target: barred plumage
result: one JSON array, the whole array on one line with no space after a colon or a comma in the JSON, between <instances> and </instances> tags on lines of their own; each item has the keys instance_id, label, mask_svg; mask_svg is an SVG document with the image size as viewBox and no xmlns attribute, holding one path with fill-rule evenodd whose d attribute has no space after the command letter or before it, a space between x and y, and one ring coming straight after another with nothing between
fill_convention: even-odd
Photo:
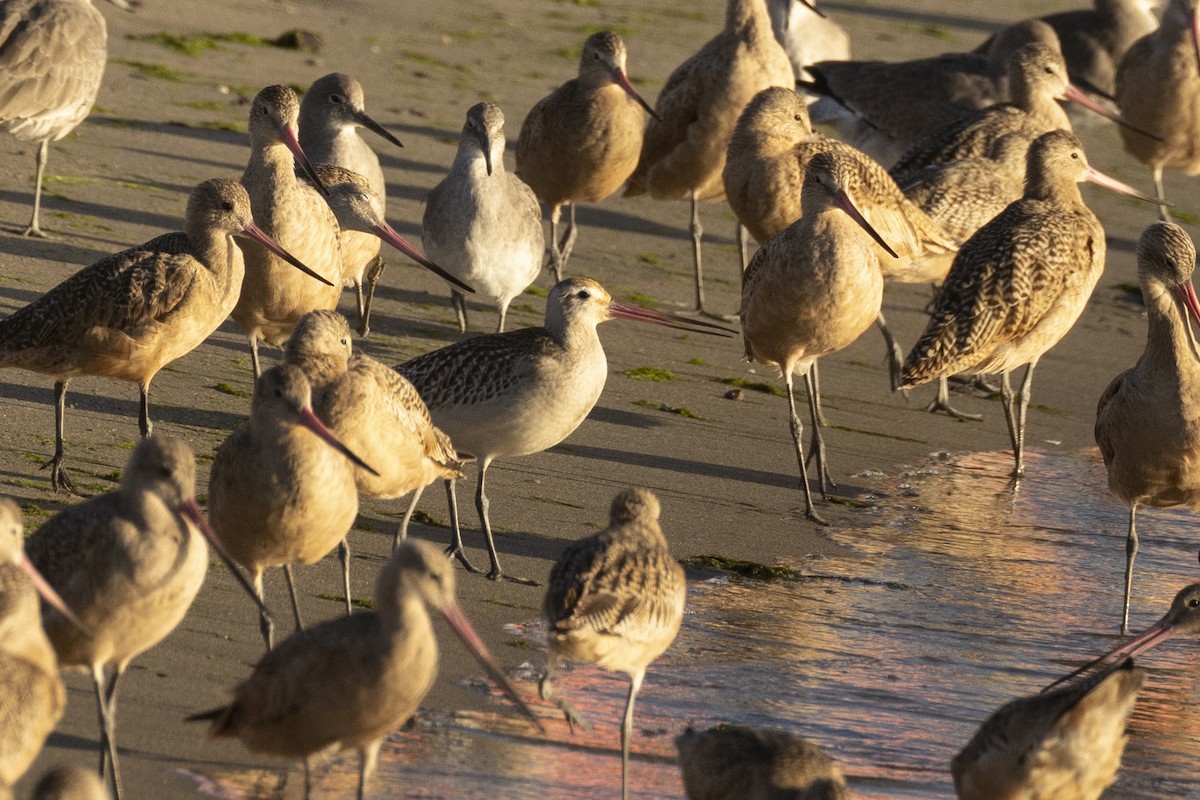
<instances>
[{"instance_id":1,"label":"barred plumage","mask_svg":"<svg viewBox=\"0 0 1200 800\"><path fill-rule=\"evenodd\" d=\"M583 721L570 705L553 693L553 680L560 658L569 658L629 674L630 685L621 737L623 755L622 774L623 797L628 797L628 762L635 700L647 667L673 643L681 624L686 597L686 579L681 565L672 557L658 521L661 508L657 498L650 490L635 487L619 492L612 501L608 529L569 545L552 568L542 609L548 628L547 672L538 686L543 698L558 704L572 725Z\"/></svg>"}]
</instances>

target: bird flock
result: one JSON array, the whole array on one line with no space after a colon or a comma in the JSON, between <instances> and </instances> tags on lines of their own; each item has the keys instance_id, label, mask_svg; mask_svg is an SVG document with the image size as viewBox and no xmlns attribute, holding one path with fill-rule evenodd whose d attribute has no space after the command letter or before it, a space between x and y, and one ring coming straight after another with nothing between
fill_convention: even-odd
<instances>
[{"instance_id":1,"label":"bird flock","mask_svg":"<svg viewBox=\"0 0 1200 800\"><path fill-rule=\"evenodd\" d=\"M837 490L825 442L818 363L878 324L885 337L892 390L939 382L930 410L969 420L948 401L951 377L996 375L1013 454L1012 485L1039 478L1024 456L1034 368L1079 320L1106 265L1106 229L1078 190L1087 181L1158 207L1137 243L1137 274L1148 322L1143 357L1102 389L1094 428L1112 494L1129 508L1121 633L1128 633L1139 507L1200 507L1200 357L1190 324L1200 325L1192 238L1171 220L1162 171L1200 172L1200 16L1196 0L1169 0L1159 20L1145 0L1097 0L1095 8L1014 23L969 52L894 64L850 60L851 37L810 0L729 0L723 29L668 75L652 104L629 77L627 44L613 31L594 32L581 45L578 73L531 108L517 128L514 169L506 165L505 111L486 100L466 109L455 157L425 201L419 250L386 221L388 186L375 146L403 148L400 138L367 114L363 86L337 71L298 93L282 83L263 87L246 106L248 143L242 177L213 176L192 188L180 230L92 262L0 321L0 366L39 373L54 383L55 450L45 465L53 491L80 495L67 467L66 386L79 375L137 383L140 437L114 491L73 502L25 537L20 506L0 497L0 797L9 796L64 713L63 668L91 675L98 712L98 773L50 772L34 797L122 797L116 702L129 664L178 627L205 582L212 551L245 591L267 651L218 707L197 706L187 718L254 751L303 762L305 798L321 792L315 764L331 751L357 750L359 800L369 795L384 739L411 719L438 678L437 612L472 653L534 737L565 738L590 724L555 682L564 659L629 675L620 735L622 798L642 791L631 778L635 702L649 668L686 624L687 574L671 552L655 492L635 486L616 493L604 529L557 552L547 576L515 576L500 565L485 478L494 460L545 453L583 426L604 392L610 370L598 328L610 319L649 323L707 342L741 335L745 359L779 370L807 520L826 526L820 501ZM1173 634L1200 631L1200 584L1182 590L1161 622L1043 689L998 708L949 765L959 798L1096 799L1116 778L1137 693L1150 675L1131 660ZM54 239L39 218L48 145L70 134L92 110L105 67L105 21L89 0L0 0L0 128L36 146L32 214L23 236ZM596 279L575 274L576 204L601 202L624 187L624 195L689 201L695 303L690 314L669 313L618 299ZM675 746L690 800L852 797L840 767L794 731L725 725L702 731L681 727ZM149 399L154 376L205 342L229 318L245 336L255 384L242 421L215 451L201 510L193 443L154 431ZM344 288L354 288L357 334L387 333L391 320L371 322L372 299L384 282L384 242L445 282L462 339L391 366L364 353L338 308ZM455 586L463 571L544 590L545 664L535 694L513 684L458 606ZM742 298L736 318L724 318L706 303L700 202L726 199L738 223ZM362 498L389 500L410 496L367 610L354 610L349 538ZM1116 124L1126 152L1151 170L1153 196L1095 170L1062 100ZM305 626L294 572L339 552L345 613ZM926 283L935 287L926 330L905 354L882 314L888 283ZM443 481L452 535L445 550L407 535L424 488ZM475 503L489 567L472 564L461 530L455 486L476 463ZM552 274L542 325L505 331L507 311L547 271ZM262 577L280 566L288 589L295 631L281 638ZM498 309L496 333L468 335L468 297ZM795 376L804 378L810 441L806 448ZM496 517L519 520L521 509L501 497ZM283 351L279 363L266 364L261 344Z\"/></svg>"}]
</instances>

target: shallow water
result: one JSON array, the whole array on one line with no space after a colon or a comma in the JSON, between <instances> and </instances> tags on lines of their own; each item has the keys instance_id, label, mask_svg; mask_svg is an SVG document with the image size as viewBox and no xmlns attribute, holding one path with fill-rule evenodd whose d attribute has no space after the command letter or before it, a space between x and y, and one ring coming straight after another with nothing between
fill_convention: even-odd
<instances>
[{"instance_id":1,"label":"shallow water","mask_svg":"<svg viewBox=\"0 0 1200 800\"><path fill-rule=\"evenodd\" d=\"M633 797L682 798L671 739L689 722L699 727L728 722L788 728L818 741L841 763L859 797L954 797L948 761L995 708L1013 697L1033 693L1075 664L1114 645L1119 622L1126 510L1108 495L1100 457L1093 451L1061 455L1030 454L1029 476L1014 492L1006 476L1012 457L1002 453L933 456L925 467L893 476L861 475L855 480L873 488L859 526L829 534L853 555L793 563L804 579L766 583L721 577L692 582L684 626L673 648L650 669L637 705ZM393 735L385 746L371 795L423 798L609 798L620 795L618 729L627 685L623 677L581 667L563 676L558 685L596 729L571 736L556 720L548 719L551 742L529 735L526 725L506 714L423 715L417 729ZM1196 704L1200 649L1187 640L1164 645L1139 660L1151 670L1135 710L1120 778L1104 797L1121 800L1200 797L1200 705ZM1197 578L1195 521L1188 513L1148 510L1138 516L1142 543L1135 574L1132 626L1138 630L1163 614L1175 592ZM300 774L283 777L282 771L216 775L201 782L213 796L267 798L300 794ZM353 754L335 760L316 777L320 795L351 796L358 772ZM523 693L536 695L534 664L518 682ZM537 622L515 629L541 647Z\"/></svg>"}]
</instances>

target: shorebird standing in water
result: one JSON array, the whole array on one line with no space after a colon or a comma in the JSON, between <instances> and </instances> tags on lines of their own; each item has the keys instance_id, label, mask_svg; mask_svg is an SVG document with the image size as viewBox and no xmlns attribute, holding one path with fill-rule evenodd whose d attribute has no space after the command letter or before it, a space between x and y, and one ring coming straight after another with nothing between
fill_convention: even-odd
<instances>
[{"instance_id":1,"label":"shorebird standing in water","mask_svg":"<svg viewBox=\"0 0 1200 800\"><path fill-rule=\"evenodd\" d=\"M538 685L542 698L557 704L571 725L584 724L576 711L553 691L552 683L562 657L626 673L631 681L621 731L622 759L622 798L629 797L629 758L635 701L648 666L672 644L680 628L686 597L686 579L682 566L672 557L658 520L662 508L655 494L641 487L620 491L611 502L608 529L569 545L552 568L542 609L548 628L547 670Z\"/></svg>"},{"instance_id":2,"label":"shorebird standing in water","mask_svg":"<svg viewBox=\"0 0 1200 800\"><path fill-rule=\"evenodd\" d=\"M437 610L513 703L541 729L541 723L513 688L457 605L454 569L437 547L425 542L407 541L395 552L380 573L375 586L373 610L327 621L291 636L261 659L250 676L235 689L231 704L188 718L195 721L211 721L211 737L237 737L251 751L304 759L306 800L311 794L310 758L324 751L354 749L359 752L358 800L364 800L366 784L375 770L381 745L387 734L403 725L415 712L437 677L438 647L428 610Z\"/></svg>"},{"instance_id":3,"label":"shorebird standing in water","mask_svg":"<svg viewBox=\"0 0 1200 800\"><path fill-rule=\"evenodd\" d=\"M1104 268L1106 247L1103 226L1083 202L1077 183L1087 181L1147 200L1135 190L1091 168L1078 138L1065 130L1056 130L1039 137L1029 149L1025 194L963 244L940 293L926 331L909 354L904 367L905 388L966 370L1002 374L1002 391L1005 415L1014 455L1013 477L1024 475L1024 435L1033 371L1041 357L1069 331L1083 310ZM1021 365L1027 365L1019 394L1013 393L1009 374Z\"/></svg>"},{"instance_id":4,"label":"shorebird standing in water","mask_svg":"<svg viewBox=\"0 0 1200 800\"><path fill-rule=\"evenodd\" d=\"M1145 229L1137 248L1138 276L1147 311L1148 327L1145 349L1137 364L1114 379L1099 400L1094 434L1106 464L1110 491L1129 507L1124 594L1121 633L1127 633L1134 560L1138 550L1136 516L1139 506L1200 508L1200 357L1189 324L1189 317L1200 326L1200 305L1191 281L1197 251L1186 231L1172 223L1158 222Z\"/></svg>"}]
</instances>

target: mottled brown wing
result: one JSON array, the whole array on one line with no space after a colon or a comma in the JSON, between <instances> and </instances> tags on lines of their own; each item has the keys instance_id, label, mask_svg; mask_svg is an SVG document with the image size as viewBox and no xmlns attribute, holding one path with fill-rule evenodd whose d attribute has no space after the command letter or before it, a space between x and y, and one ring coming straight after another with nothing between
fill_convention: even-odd
<instances>
[{"instance_id":1,"label":"mottled brown wing","mask_svg":"<svg viewBox=\"0 0 1200 800\"><path fill-rule=\"evenodd\" d=\"M469 339L431 352L396 366L396 370L414 386L429 409L434 410L449 405L470 405L485 402L523 382L543 353L558 346L543 328L527 328L519 330Z\"/></svg>"},{"instance_id":2,"label":"mottled brown wing","mask_svg":"<svg viewBox=\"0 0 1200 800\"><path fill-rule=\"evenodd\" d=\"M915 145L892 166L889 172L896 181L901 182L914 173L928 166L943 164L966 158L986 156L991 143L998 135L997 130L1008 134L1028 126L1027 114L1013 104L1001 103L960 117L944 126L933 134ZM1037 134L1031 132L1030 140Z\"/></svg>"},{"instance_id":3,"label":"mottled brown wing","mask_svg":"<svg viewBox=\"0 0 1200 800\"><path fill-rule=\"evenodd\" d=\"M83 269L36 300L0 322L0 354L78 342L90 330L97 327L121 330L130 330L168 317L187 294L198 267L194 259L177 257L188 244L182 232L159 237L141 246L110 256Z\"/></svg>"}]
</instances>

